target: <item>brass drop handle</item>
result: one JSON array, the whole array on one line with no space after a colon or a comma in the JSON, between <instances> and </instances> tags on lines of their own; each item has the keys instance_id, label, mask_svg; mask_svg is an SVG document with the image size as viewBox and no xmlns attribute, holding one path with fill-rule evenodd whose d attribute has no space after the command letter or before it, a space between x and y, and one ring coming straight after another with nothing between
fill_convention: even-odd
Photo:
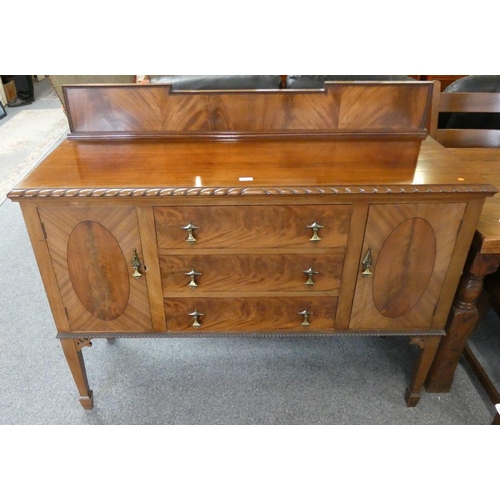
<instances>
[{"instance_id":1,"label":"brass drop handle","mask_svg":"<svg viewBox=\"0 0 500 500\"><path fill-rule=\"evenodd\" d=\"M314 223L308 226L305 228L312 229L313 233L312 237L309 239L314 243L316 243L321 240L321 239L318 234L319 229L324 228L324 226L319 224L315 221Z\"/></svg>"},{"instance_id":2,"label":"brass drop handle","mask_svg":"<svg viewBox=\"0 0 500 500\"><path fill-rule=\"evenodd\" d=\"M369 277L373 273L369 270L372 265L371 247L368 247L368 249L363 261L362 262L363 269L362 274L363 277Z\"/></svg>"},{"instance_id":3,"label":"brass drop handle","mask_svg":"<svg viewBox=\"0 0 500 500\"><path fill-rule=\"evenodd\" d=\"M140 279L142 275L140 271L141 267L141 263L137 254L137 252L135 248L133 250L133 257L131 263L132 267L134 271L132 275L132 277L136 279Z\"/></svg>"},{"instance_id":4,"label":"brass drop handle","mask_svg":"<svg viewBox=\"0 0 500 500\"><path fill-rule=\"evenodd\" d=\"M204 314L199 312L195 309L195 310L187 315L193 317L193 321L192 326L196 328L202 327L199 321L197 320L202 316L204 316Z\"/></svg>"},{"instance_id":5,"label":"brass drop handle","mask_svg":"<svg viewBox=\"0 0 500 500\"><path fill-rule=\"evenodd\" d=\"M198 285L195 281L196 276L200 276L203 274L199 272L196 272L193 268L190 272L186 273L185 274L185 275L190 277L191 279L188 285L192 289L197 287Z\"/></svg>"},{"instance_id":6,"label":"brass drop handle","mask_svg":"<svg viewBox=\"0 0 500 500\"><path fill-rule=\"evenodd\" d=\"M310 315L314 314L313 313L308 311L306 308L304 311L297 313L303 316L303 321L301 324L301 326L308 327L306 326L310 326L310 324L308 320Z\"/></svg>"},{"instance_id":7,"label":"brass drop handle","mask_svg":"<svg viewBox=\"0 0 500 500\"><path fill-rule=\"evenodd\" d=\"M194 238L193 234L193 230L198 229L199 229L199 227L192 224L192 222L189 222L189 224L181 228L184 230L187 230L188 234L188 236L186 240L185 241L192 245L196 243L197 240Z\"/></svg>"},{"instance_id":8,"label":"brass drop handle","mask_svg":"<svg viewBox=\"0 0 500 500\"><path fill-rule=\"evenodd\" d=\"M320 274L319 273L318 271L314 271L312 267L311 267L307 270L303 271L304 274L305 272L308 276L308 280L305 283L306 286L312 286L315 284L313 280L313 276L316 274Z\"/></svg>"}]
</instances>

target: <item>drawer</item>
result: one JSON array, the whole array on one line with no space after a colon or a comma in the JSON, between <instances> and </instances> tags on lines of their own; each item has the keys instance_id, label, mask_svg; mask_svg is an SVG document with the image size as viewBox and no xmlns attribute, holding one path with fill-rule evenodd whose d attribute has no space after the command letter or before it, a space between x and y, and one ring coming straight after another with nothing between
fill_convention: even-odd
<instances>
[{"instance_id":1,"label":"drawer","mask_svg":"<svg viewBox=\"0 0 500 500\"><path fill-rule=\"evenodd\" d=\"M300 248L345 247L347 243L352 207L348 205L325 205L303 206L234 206L158 207L154 209L158 243L159 249L220 248L228 249L251 248L272 248L295 247ZM318 239L312 242L315 230L307 227L315 223L321 227L316 230ZM194 241L187 242L190 232ZM189 230L192 225L196 228Z\"/></svg>"},{"instance_id":2,"label":"drawer","mask_svg":"<svg viewBox=\"0 0 500 500\"><path fill-rule=\"evenodd\" d=\"M167 323L167 331L181 331L194 333L199 332L217 331L221 333L228 332L286 331L311 332L321 330L331 330L334 326L334 321L337 304L337 297L289 298L264 298L243 298L169 298L164 300ZM300 314L306 310L310 313L308 318L309 326L302 326L304 315ZM195 319L194 312L200 313L198 320L200 327L193 326Z\"/></svg>"},{"instance_id":3,"label":"drawer","mask_svg":"<svg viewBox=\"0 0 500 500\"><path fill-rule=\"evenodd\" d=\"M302 292L333 291L340 287L344 257L344 253L314 254L226 255L160 255L160 264L164 296L212 292Z\"/></svg>"}]
</instances>

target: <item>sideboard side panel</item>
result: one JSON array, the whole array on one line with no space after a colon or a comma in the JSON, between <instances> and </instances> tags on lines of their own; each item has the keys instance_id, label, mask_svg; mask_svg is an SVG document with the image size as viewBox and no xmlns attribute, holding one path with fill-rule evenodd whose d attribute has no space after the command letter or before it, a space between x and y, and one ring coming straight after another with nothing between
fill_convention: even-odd
<instances>
[{"instance_id":1,"label":"sideboard side panel","mask_svg":"<svg viewBox=\"0 0 500 500\"><path fill-rule=\"evenodd\" d=\"M43 227L40 220L37 205L31 201L21 202L20 205L34 252L42 280L52 313L58 332L70 331L68 319L60 293L49 250L47 246Z\"/></svg>"}]
</instances>

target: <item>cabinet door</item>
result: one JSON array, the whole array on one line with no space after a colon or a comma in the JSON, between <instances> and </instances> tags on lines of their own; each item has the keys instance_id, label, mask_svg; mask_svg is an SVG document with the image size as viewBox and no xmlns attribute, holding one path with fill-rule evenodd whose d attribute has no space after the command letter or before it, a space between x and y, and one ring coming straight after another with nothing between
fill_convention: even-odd
<instances>
[{"instance_id":1,"label":"cabinet door","mask_svg":"<svg viewBox=\"0 0 500 500\"><path fill-rule=\"evenodd\" d=\"M430 327L432 322L455 245L459 228L465 209L465 204L398 204L394 205L374 205L370 207L349 327L353 329L413 329Z\"/></svg>"},{"instance_id":2,"label":"cabinet door","mask_svg":"<svg viewBox=\"0 0 500 500\"><path fill-rule=\"evenodd\" d=\"M142 263L142 251L136 212L133 207L95 208L74 208L62 207L39 208L39 212L60 291L72 331L101 331L106 332L129 331L151 331L152 324L145 277L133 278L132 261L135 252ZM144 273L142 267L139 272Z\"/></svg>"}]
</instances>

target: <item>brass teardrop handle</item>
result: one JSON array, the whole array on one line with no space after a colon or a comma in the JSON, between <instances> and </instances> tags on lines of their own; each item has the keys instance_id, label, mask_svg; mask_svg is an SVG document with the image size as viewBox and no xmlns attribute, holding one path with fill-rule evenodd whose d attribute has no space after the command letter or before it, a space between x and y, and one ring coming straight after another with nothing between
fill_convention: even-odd
<instances>
[{"instance_id":1,"label":"brass teardrop handle","mask_svg":"<svg viewBox=\"0 0 500 500\"><path fill-rule=\"evenodd\" d=\"M198 285L195 280L196 276L200 276L203 274L199 272L196 272L193 268L190 272L186 273L185 274L185 275L190 277L191 279L188 285L192 289L197 287Z\"/></svg>"},{"instance_id":2,"label":"brass teardrop handle","mask_svg":"<svg viewBox=\"0 0 500 500\"><path fill-rule=\"evenodd\" d=\"M301 326L306 326L304 327L310 326L310 324L308 320L310 315L314 314L313 313L308 311L306 308L304 311L297 313L303 316L303 321L301 324Z\"/></svg>"},{"instance_id":3,"label":"brass teardrop handle","mask_svg":"<svg viewBox=\"0 0 500 500\"><path fill-rule=\"evenodd\" d=\"M199 312L195 309L195 310L187 315L193 317L193 321L192 326L196 328L202 327L199 321L200 316L204 316L204 314Z\"/></svg>"},{"instance_id":4,"label":"brass teardrop handle","mask_svg":"<svg viewBox=\"0 0 500 500\"><path fill-rule=\"evenodd\" d=\"M314 271L312 267L311 267L307 270L303 271L304 274L305 272L308 276L308 280L305 283L306 286L313 286L314 284L313 277L315 274L319 274L319 272L318 271Z\"/></svg>"},{"instance_id":5,"label":"brass teardrop handle","mask_svg":"<svg viewBox=\"0 0 500 500\"><path fill-rule=\"evenodd\" d=\"M135 248L133 250L133 257L131 263L132 267L134 271L132 275L132 277L136 279L140 279L142 275L140 271L141 267L141 263L137 254L137 252Z\"/></svg>"},{"instance_id":6,"label":"brass teardrop handle","mask_svg":"<svg viewBox=\"0 0 500 500\"><path fill-rule=\"evenodd\" d=\"M193 234L193 230L198 229L199 229L199 227L192 224L192 222L189 222L189 224L181 228L184 230L187 230L188 234L188 236L185 241L192 245L196 243L197 240L194 238Z\"/></svg>"},{"instance_id":7,"label":"brass teardrop handle","mask_svg":"<svg viewBox=\"0 0 500 500\"><path fill-rule=\"evenodd\" d=\"M368 247L368 249L363 261L362 262L363 269L362 274L363 277L369 277L373 273L369 270L372 265L371 247Z\"/></svg>"},{"instance_id":8,"label":"brass teardrop handle","mask_svg":"<svg viewBox=\"0 0 500 500\"><path fill-rule=\"evenodd\" d=\"M319 229L324 228L324 226L319 224L315 221L314 223L308 226L305 228L312 229L313 233L312 237L309 239L314 243L316 243L321 240L321 239L318 234Z\"/></svg>"}]
</instances>

